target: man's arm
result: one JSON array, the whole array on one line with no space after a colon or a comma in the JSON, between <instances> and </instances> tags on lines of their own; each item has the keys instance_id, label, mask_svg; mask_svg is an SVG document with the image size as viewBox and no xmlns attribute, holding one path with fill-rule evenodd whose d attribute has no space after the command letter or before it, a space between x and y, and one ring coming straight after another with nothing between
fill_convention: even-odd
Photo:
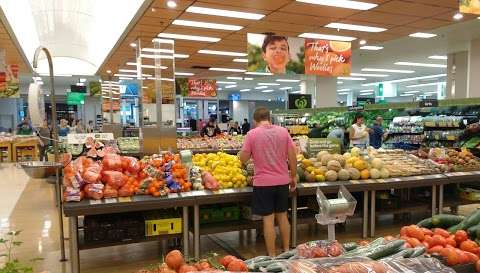
<instances>
[{"instance_id":1,"label":"man's arm","mask_svg":"<svg viewBox=\"0 0 480 273\"><path fill-rule=\"evenodd\" d=\"M240 153L240 160L243 165L245 165L251 157L251 154L249 152L242 150Z\"/></svg>"},{"instance_id":2,"label":"man's arm","mask_svg":"<svg viewBox=\"0 0 480 273\"><path fill-rule=\"evenodd\" d=\"M244 145L243 143L242 149L239 154L240 162L241 160L242 165L244 165L246 164L248 160L250 160L252 152L251 141L251 136L248 134L247 134L244 140Z\"/></svg>"}]
</instances>

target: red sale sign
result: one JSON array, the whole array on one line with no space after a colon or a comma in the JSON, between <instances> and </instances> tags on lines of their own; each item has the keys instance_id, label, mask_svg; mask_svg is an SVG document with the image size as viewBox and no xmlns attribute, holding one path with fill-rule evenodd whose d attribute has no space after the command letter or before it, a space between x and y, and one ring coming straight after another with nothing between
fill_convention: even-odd
<instances>
[{"instance_id":1,"label":"red sale sign","mask_svg":"<svg viewBox=\"0 0 480 273\"><path fill-rule=\"evenodd\" d=\"M217 93L216 80L206 79L189 79L188 82L188 96L191 97L216 97Z\"/></svg>"}]
</instances>

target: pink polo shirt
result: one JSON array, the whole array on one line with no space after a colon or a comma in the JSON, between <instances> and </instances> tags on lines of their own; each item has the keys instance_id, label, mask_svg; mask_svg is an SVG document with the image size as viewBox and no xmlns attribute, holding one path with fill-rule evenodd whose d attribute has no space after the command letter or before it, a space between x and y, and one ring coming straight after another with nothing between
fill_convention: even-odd
<instances>
[{"instance_id":1,"label":"pink polo shirt","mask_svg":"<svg viewBox=\"0 0 480 273\"><path fill-rule=\"evenodd\" d=\"M253 179L254 183L254 186L269 186L284 185L289 183L288 156L288 151L289 147L295 147L293 142L288 132L285 128L274 125L262 125L248 132L245 139L243 147L244 152L251 154L254 163L255 175Z\"/></svg>"}]
</instances>

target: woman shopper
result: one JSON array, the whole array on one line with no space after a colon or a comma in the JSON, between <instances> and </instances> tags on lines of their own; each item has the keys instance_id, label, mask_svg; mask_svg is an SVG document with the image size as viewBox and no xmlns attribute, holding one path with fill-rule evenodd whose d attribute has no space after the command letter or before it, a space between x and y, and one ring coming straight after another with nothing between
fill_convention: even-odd
<instances>
[{"instance_id":1,"label":"woman shopper","mask_svg":"<svg viewBox=\"0 0 480 273\"><path fill-rule=\"evenodd\" d=\"M251 158L253 161L255 169L252 210L254 214L262 216L264 237L268 255L272 257L276 256L275 238L276 240L275 219L279 225L282 242L283 250L288 252L290 241L290 225L288 219L287 212L289 205L288 199L289 195L289 186L291 191L295 191L297 182L296 179L296 157L295 146L292 139L288 133L287 129L277 126L271 124L270 113L267 108L262 107L255 110L254 117L256 128L251 130L246 136L242 150L240 153L240 160L244 164Z\"/></svg>"},{"instance_id":2,"label":"woman shopper","mask_svg":"<svg viewBox=\"0 0 480 273\"><path fill-rule=\"evenodd\" d=\"M359 113L355 116L352 126L349 129L350 148L351 147L366 148L369 144L369 130L364 123L364 118L363 114Z\"/></svg>"},{"instance_id":3,"label":"woman shopper","mask_svg":"<svg viewBox=\"0 0 480 273\"><path fill-rule=\"evenodd\" d=\"M210 118L206 126L202 128L202 130L199 134L203 137L207 136L208 137L214 137L221 134L221 131L216 123L215 119L211 118Z\"/></svg>"}]
</instances>

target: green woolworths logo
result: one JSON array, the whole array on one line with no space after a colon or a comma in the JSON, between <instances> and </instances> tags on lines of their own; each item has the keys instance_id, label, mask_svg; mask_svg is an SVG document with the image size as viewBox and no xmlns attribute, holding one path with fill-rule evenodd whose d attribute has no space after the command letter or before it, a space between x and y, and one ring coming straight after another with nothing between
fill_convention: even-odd
<instances>
[{"instance_id":1,"label":"green woolworths logo","mask_svg":"<svg viewBox=\"0 0 480 273\"><path fill-rule=\"evenodd\" d=\"M307 97L303 96L301 97L297 99L296 98L294 103L296 108L299 109L303 109L307 107L307 103L308 103L306 98Z\"/></svg>"}]
</instances>

